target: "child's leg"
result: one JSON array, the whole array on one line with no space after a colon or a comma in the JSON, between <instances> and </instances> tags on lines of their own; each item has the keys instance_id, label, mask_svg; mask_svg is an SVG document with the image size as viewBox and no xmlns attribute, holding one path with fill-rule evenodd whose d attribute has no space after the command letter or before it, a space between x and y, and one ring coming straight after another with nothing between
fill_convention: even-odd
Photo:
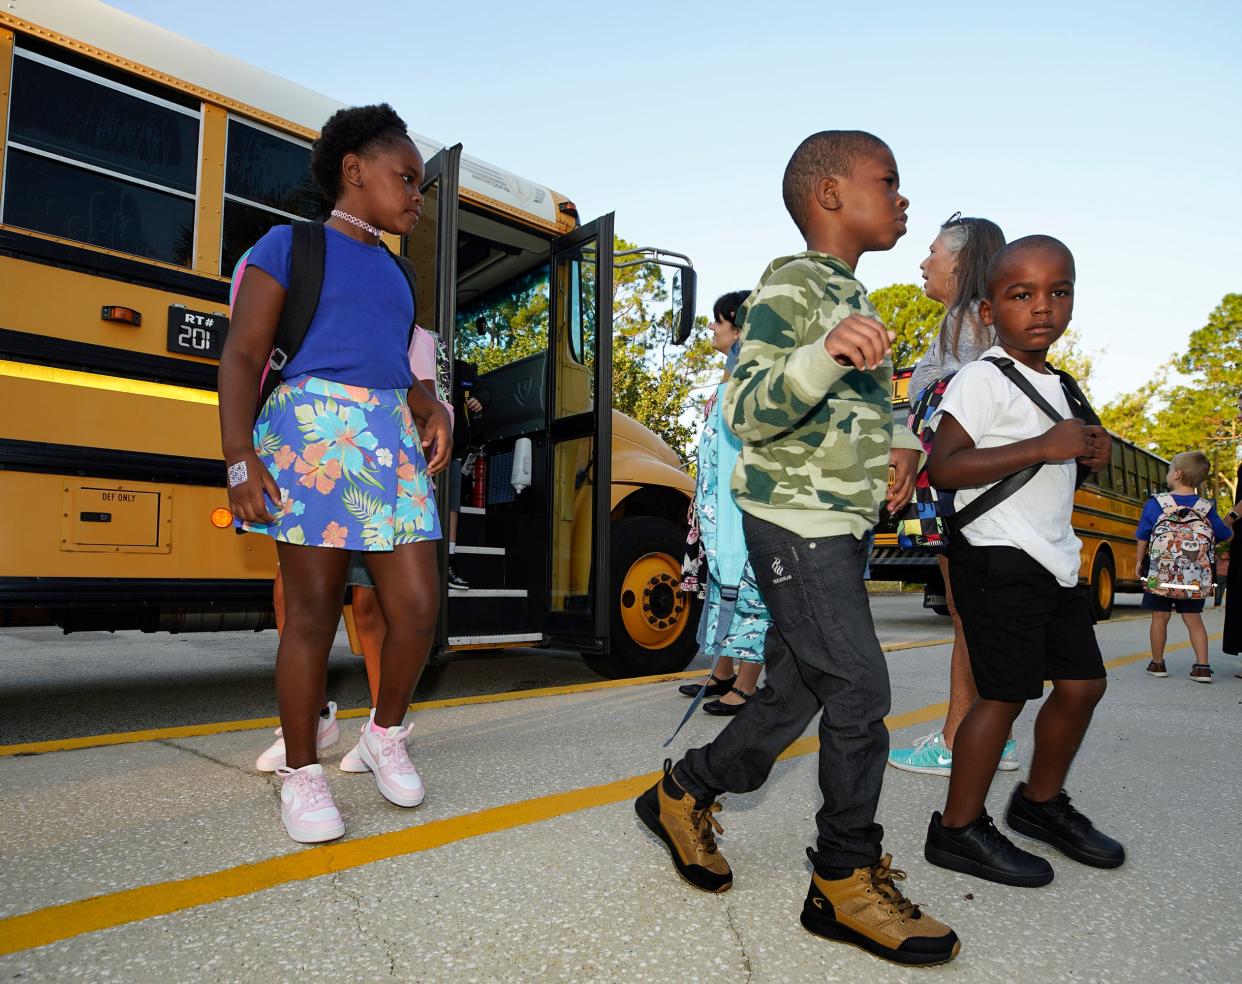
<instances>
[{"instance_id":1,"label":"child's leg","mask_svg":"<svg viewBox=\"0 0 1242 984\"><path fill-rule=\"evenodd\" d=\"M1042 707L1035 723L1035 744L1030 773L1024 794L1029 801L1038 803L1051 800L1061 792L1070 767L1089 725L1095 708L1106 689L1106 679L1100 678L1087 680L1054 680L1052 693Z\"/></svg>"},{"instance_id":2,"label":"child's leg","mask_svg":"<svg viewBox=\"0 0 1242 984\"><path fill-rule=\"evenodd\" d=\"M281 564L285 612L284 629L280 637L276 666L276 687L288 768L297 769L317 761L316 741L319 712L322 706L327 659L339 624L349 551L278 542L277 549Z\"/></svg>"},{"instance_id":3,"label":"child's leg","mask_svg":"<svg viewBox=\"0 0 1242 984\"><path fill-rule=\"evenodd\" d=\"M1153 662L1162 663L1164 659L1164 652L1167 640L1167 628L1172 612L1153 611L1151 623L1149 630L1150 649Z\"/></svg>"},{"instance_id":4,"label":"child's leg","mask_svg":"<svg viewBox=\"0 0 1242 984\"><path fill-rule=\"evenodd\" d=\"M1208 642L1206 630L1200 613L1182 613L1182 619L1187 628L1196 663L1201 664L1208 664Z\"/></svg>"},{"instance_id":5,"label":"child's leg","mask_svg":"<svg viewBox=\"0 0 1242 984\"><path fill-rule=\"evenodd\" d=\"M440 608L440 583L435 540L398 545L391 553L377 552L368 554L368 562L387 626L381 652L381 671L375 706L375 724L383 728L401 725L416 685L430 653Z\"/></svg>"},{"instance_id":6,"label":"child's leg","mask_svg":"<svg viewBox=\"0 0 1242 984\"><path fill-rule=\"evenodd\" d=\"M958 729L978 697L973 674L971 670L967 645L960 615L954 601L949 573L949 560L942 555L938 561L944 580L946 601L953 625L954 637L951 658L949 704L942 730L945 745L952 749Z\"/></svg>"},{"instance_id":7,"label":"child's leg","mask_svg":"<svg viewBox=\"0 0 1242 984\"><path fill-rule=\"evenodd\" d=\"M972 823L983 813L985 801L1005 744L1015 720L1024 706L1024 702L995 700L978 698L958 729L953 755L953 761L948 796L942 820L944 827L959 828Z\"/></svg>"},{"instance_id":8,"label":"child's leg","mask_svg":"<svg viewBox=\"0 0 1242 984\"><path fill-rule=\"evenodd\" d=\"M376 707L381 676L381 654L387 626L375 589L356 585L353 589L353 611L356 629L362 648L372 707Z\"/></svg>"},{"instance_id":9,"label":"child's leg","mask_svg":"<svg viewBox=\"0 0 1242 984\"><path fill-rule=\"evenodd\" d=\"M756 690L759 677L763 669L763 663L752 661L739 661L737 672L737 679L734 685L737 689L752 695Z\"/></svg>"}]
</instances>

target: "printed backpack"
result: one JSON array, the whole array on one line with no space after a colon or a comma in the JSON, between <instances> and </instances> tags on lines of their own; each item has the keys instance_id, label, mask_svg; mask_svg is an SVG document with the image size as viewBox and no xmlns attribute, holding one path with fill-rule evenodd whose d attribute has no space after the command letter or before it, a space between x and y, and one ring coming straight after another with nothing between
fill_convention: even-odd
<instances>
[{"instance_id":1,"label":"printed backpack","mask_svg":"<svg viewBox=\"0 0 1242 984\"><path fill-rule=\"evenodd\" d=\"M1179 505L1171 494L1165 493L1155 497L1162 511L1151 532L1148 551L1149 565L1144 587L1149 593L1174 599L1201 599L1213 594L1214 536L1209 518L1210 504L1200 497L1190 506Z\"/></svg>"}]
</instances>

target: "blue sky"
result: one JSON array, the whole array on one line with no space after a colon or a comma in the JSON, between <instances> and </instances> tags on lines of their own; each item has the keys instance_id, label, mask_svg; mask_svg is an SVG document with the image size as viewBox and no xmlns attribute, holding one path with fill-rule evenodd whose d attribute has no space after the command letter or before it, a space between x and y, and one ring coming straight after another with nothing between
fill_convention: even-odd
<instances>
[{"instance_id":1,"label":"blue sky","mask_svg":"<svg viewBox=\"0 0 1242 984\"><path fill-rule=\"evenodd\" d=\"M1242 291L1242 165L1242 64L1237 51L1242 4L1227 2L1099 2L880 4L685 2L653 6L475 2L447 4L302 2L113 0L122 9L346 102L391 101L415 130L562 192L577 201L584 219L612 210L625 238L689 253L700 273L700 313L723 291L752 287L770 258L802 248L780 200L780 177L792 148L808 133L827 128L871 129L892 145L912 204L910 233L891 253L864 256L857 272L869 288L918 279L918 266L940 221L957 210L994 219L1010 238L1039 231L1061 237L1077 255L1076 324L1088 348L1103 349L1093 383L1098 398L1133 389L1178 350L1227 291Z\"/></svg>"}]
</instances>

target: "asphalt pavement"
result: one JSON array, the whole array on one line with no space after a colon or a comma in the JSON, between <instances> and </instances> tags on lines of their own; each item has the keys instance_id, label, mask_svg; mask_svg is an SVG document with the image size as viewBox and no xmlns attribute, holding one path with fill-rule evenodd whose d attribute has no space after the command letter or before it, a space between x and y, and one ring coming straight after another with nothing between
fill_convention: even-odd
<instances>
[{"instance_id":1,"label":"asphalt pavement","mask_svg":"<svg viewBox=\"0 0 1242 984\"><path fill-rule=\"evenodd\" d=\"M1097 631L1109 670L1109 689L1068 785L1076 804L1129 848L1127 864L1114 872L1087 869L1019 837L1018 842L1051 858L1057 878L1044 890L1010 889L935 868L921 858L927 819L943 803L945 780L888 770L879 816L908 894L958 931L964 947L954 964L916 972L805 934L796 921L809 877L803 849L813 839L817 797L814 725L756 794L726 797L721 844L736 873L732 892L704 896L676 878L664 850L635 819L631 804L667 754L660 746L686 706L673 681L604 684L568 655L542 654L449 664L419 699L411 751L429 787L426 803L410 812L383 802L369 776L344 776L333 767L349 745L347 737L323 757L349 832L335 844L309 849L289 842L279 822L275 781L252 771L254 755L271 737L260 727L214 730L211 724L270 714L270 654L254 654L255 640L91 637L75 656L67 639L27 630L0 632L6 740L0 751L0 806L6 819L0 851L0 980L60 981L754 981L1236 981L1242 952L1232 918L1238 868L1230 852L1242 832L1239 769L1232 754L1242 738L1240 661L1219 654L1220 613L1206 615L1218 680L1206 687L1188 679L1189 653L1175 622L1166 681L1146 677L1146 622L1124 607ZM917 596L875 600L893 682L892 741L906 744L938 723L946 690L949 646L917 644L945 636L946 622L919 611ZM722 723L699 713L669 751L675 756L711 738ZM107 745L109 731L137 729L119 710L145 704L150 735ZM180 675L140 673L139 644L182 666ZM80 744L69 750L15 755L14 743L58 737ZM1020 773L998 775L988 807L998 817ZM1019 756L1029 754L1033 706L1018 721ZM94 649L131 657L120 671ZM69 690L112 682L106 696ZM203 702L220 714L186 719ZM339 683L361 675L343 661Z\"/></svg>"}]
</instances>

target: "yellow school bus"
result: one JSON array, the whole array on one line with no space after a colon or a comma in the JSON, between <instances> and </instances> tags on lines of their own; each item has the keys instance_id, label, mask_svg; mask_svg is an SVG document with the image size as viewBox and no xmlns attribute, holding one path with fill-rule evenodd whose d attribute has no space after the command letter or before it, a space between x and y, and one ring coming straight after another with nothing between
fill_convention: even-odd
<instances>
[{"instance_id":1,"label":"yellow school bus","mask_svg":"<svg viewBox=\"0 0 1242 984\"><path fill-rule=\"evenodd\" d=\"M1111 616L1116 591L1141 592L1141 584L1134 576L1137 546L1134 533L1147 498L1165 489L1168 461L1114 434L1110 467L1088 477L1075 495L1072 519L1074 530L1082 542L1079 581L1088 587L1095 618L1103 621ZM923 549L902 550L897 543L894 520L885 516L877 527L871 558L871 577L876 580L891 580L924 585L924 606L946 615L944 587L934 553ZM893 381L894 426L905 426L909 406L908 383L913 369L896 370Z\"/></svg>"},{"instance_id":2,"label":"yellow school bus","mask_svg":"<svg viewBox=\"0 0 1242 984\"><path fill-rule=\"evenodd\" d=\"M227 508L215 393L217 362L228 326L228 278L238 257L272 225L325 213L307 169L315 129L342 104L92 0L12 0L0 7L0 452L0 624L42 622L77 629L214 630L268 627L275 552L268 537L235 534ZM439 644L442 650L571 644L604 674L621 675L682 669L693 655L697 603L677 590L692 481L665 442L630 419L611 411L612 215L584 224L564 195L428 138L412 136L427 162L423 221L406 240L389 242L410 259L418 276L419 321L438 332L450 351L461 350L488 311L502 314L515 297L540 300L543 347L471 381L490 396L476 436L485 466L462 513L456 564L473 588L444 592ZM688 259L659 251L660 262L672 255L685 299L678 324L693 318L693 271ZM512 472L528 468L529 487L515 488Z\"/></svg>"}]
</instances>

